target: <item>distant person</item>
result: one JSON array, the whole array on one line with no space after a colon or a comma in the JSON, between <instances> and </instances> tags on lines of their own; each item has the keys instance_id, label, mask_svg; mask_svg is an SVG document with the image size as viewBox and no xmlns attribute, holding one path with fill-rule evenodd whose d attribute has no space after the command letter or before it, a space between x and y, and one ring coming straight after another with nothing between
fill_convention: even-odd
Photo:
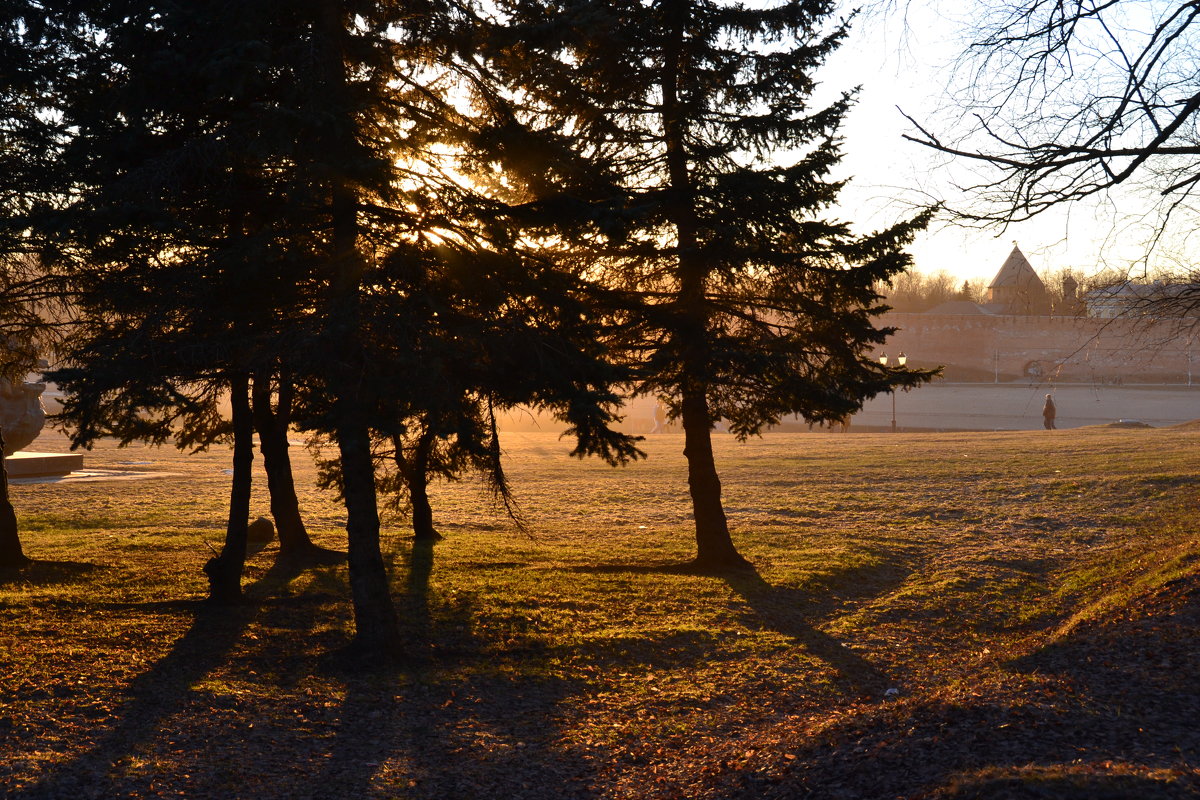
<instances>
[{"instance_id":1,"label":"distant person","mask_svg":"<svg viewBox=\"0 0 1200 800\"><path fill-rule=\"evenodd\" d=\"M663 433L666 429L667 416L666 409L663 403L659 402L656 406L654 413L654 425L650 433Z\"/></svg>"},{"instance_id":2,"label":"distant person","mask_svg":"<svg viewBox=\"0 0 1200 800\"><path fill-rule=\"evenodd\" d=\"M1047 431L1056 429L1055 423L1056 415L1056 408L1051 394L1046 394L1045 398L1045 402L1042 413L1044 422L1044 427Z\"/></svg>"}]
</instances>

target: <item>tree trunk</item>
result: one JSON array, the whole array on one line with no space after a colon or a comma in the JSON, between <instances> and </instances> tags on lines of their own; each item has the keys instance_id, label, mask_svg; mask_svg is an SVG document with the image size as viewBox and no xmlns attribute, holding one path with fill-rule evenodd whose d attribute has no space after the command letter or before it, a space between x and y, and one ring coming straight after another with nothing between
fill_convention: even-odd
<instances>
[{"instance_id":1,"label":"tree trunk","mask_svg":"<svg viewBox=\"0 0 1200 800\"><path fill-rule=\"evenodd\" d=\"M341 461L344 500L347 511L347 525L349 576L355 617L355 645L367 652L391 658L399 654L401 644L398 619L390 593L388 578L380 550L378 514L373 461L368 430L362 420L365 416L361 410L353 408L347 399L338 401L342 407L337 437Z\"/></svg>"},{"instance_id":2,"label":"tree trunk","mask_svg":"<svg viewBox=\"0 0 1200 800\"><path fill-rule=\"evenodd\" d=\"M354 648L373 656L395 658L400 652L399 625L380 548L380 530L369 429L369 390L362 385L369 370L362 338L361 286L366 266L359 248L358 196L347 176L360 166L362 155L355 136L357 97L349 86L344 49L348 21L343 3L325 0L318 5L316 60L322 73L323 96L315 99L327 108L328 123L321 132L330 175L329 196L331 281L329 298L328 341L332 348L329 378L335 395L335 435L339 447L347 521L349 577L356 628Z\"/></svg>"},{"instance_id":3,"label":"tree trunk","mask_svg":"<svg viewBox=\"0 0 1200 800\"><path fill-rule=\"evenodd\" d=\"M436 437L432 429L426 429L419 437L410 470L406 476L408 483L412 513L412 523L415 540L433 542L441 540L441 535L434 529L432 509L428 494L428 477L429 459Z\"/></svg>"},{"instance_id":4,"label":"tree trunk","mask_svg":"<svg viewBox=\"0 0 1200 800\"><path fill-rule=\"evenodd\" d=\"M721 500L721 487L715 464L711 440L712 421L707 399L709 350L708 335L709 312L705 292L709 268L699 249L700 236L686 142L687 113L680 105L678 86L687 55L684 51L684 38L688 20L689 0L672 0L667 9L668 36L664 52L662 87L662 126L670 195L667 212L676 232L679 286L676 301L676 321L671 340L681 361L680 393L689 486L695 520L697 544L696 566L703 569L720 569L747 565L733 546Z\"/></svg>"},{"instance_id":5,"label":"tree trunk","mask_svg":"<svg viewBox=\"0 0 1200 800\"><path fill-rule=\"evenodd\" d=\"M311 542L300 513L289 455L288 432L292 392L290 383L284 375L279 378L278 409L272 409L271 381L269 377L256 375L253 384L253 417L260 441L260 448L268 483L271 512L279 538L281 557L302 556L324 550Z\"/></svg>"},{"instance_id":6,"label":"tree trunk","mask_svg":"<svg viewBox=\"0 0 1200 800\"><path fill-rule=\"evenodd\" d=\"M703 392L685 392L682 403L682 419L685 435L685 447L684 454L688 464L688 482L693 508L697 545L696 566L705 569L717 569L746 566L748 562L737 552L732 541L721 499L721 483L716 470L711 438L711 418Z\"/></svg>"},{"instance_id":7,"label":"tree trunk","mask_svg":"<svg viewBox=\"0 0 1200 800\"><path fill-rule=\"evenodd\" d=\"M246 556L248 523L252 483L253 445L253 421L249 398L249 379L247 374L239 374L231 379L231 404L234 435L233 472L228 520L225 541L220 554L207 562L204 568L210 583L210 602L225 604L237 603L241 598L241 577Z\"/></svg>"},{"instance_id":8,"label":"tree trunk","mask_svg":"<svg viewBox=\"0 0 1200 800\"><path fill-rule=\"evenodd\" d=\"M7 471L4 459L4 451L5 445L2 431L0 431L0 568L11 568L24 566L30 563L30 559L24 555L21 543L14 509L10 499Z\"/></svg>"}]
</instances>

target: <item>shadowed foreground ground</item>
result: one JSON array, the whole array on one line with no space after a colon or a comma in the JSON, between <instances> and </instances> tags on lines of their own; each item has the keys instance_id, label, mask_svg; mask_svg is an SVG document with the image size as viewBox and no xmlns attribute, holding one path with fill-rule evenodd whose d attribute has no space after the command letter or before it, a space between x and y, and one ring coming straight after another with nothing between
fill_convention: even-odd
<instances>
[{"instance_id":1,"label":"shadowed foreground ground","mask_svg":"<svg viewBox=\"0 0 1200 800\"><path fill-rule=\"evenodd\" d=\"M680 436L656 436L647 443L650 460L624 471L573 461L554 435L509 436L510 471L534 528L532 537L513 532L471 484L442 487L436 501L444 543L415 550L398 521L384 540L410 645L399 667L376 671L340 658L350 625L343 566L297 571L276 564L270 546L250 559L247 582L253 602L232 611L205 607L200 567L221 535L229 455L107 448L89 456L88 467L173 474L133 483L38 484L13 487L32 568L0 577L0 793L26 797L770 798L1175 798L1198 794L1200 589L1194 508L1197 434L1190 430L1086 430L1045 433L912 435L783 435L718 445L731 520L757 571L726 576L688 575L672 567L691 555ZM320 543L337 547L341 514L331 498L304 489L308 518ZM267 511L260 485L254 514Z\"/></svg>"}]
</instances>

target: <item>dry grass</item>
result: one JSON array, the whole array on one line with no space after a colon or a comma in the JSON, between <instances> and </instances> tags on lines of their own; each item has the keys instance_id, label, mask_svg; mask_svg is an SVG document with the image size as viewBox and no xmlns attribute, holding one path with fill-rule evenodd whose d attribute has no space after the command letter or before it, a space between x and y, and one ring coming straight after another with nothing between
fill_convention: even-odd
<instances>
[{"instance_id":1,"label":"dry grass","mask_svg":"<svg viewBox=\"0 0 1200 800\"><path fill-rule=\"evenodd\" d=\"M275 565L271 548L252 556L246 581L254 603L232 611L205 608L201 565L222 537L228 481L226 452L185 456L166 450L100 448L87 466L175 474L142 482L16 485L14 495L33 568L0 577L0 792L33 797L771 797L1184 797L1197 792L1197 651L1195 493L1197 431L1088 429L1058 432L920 435L774 435L744 444L719 439L718 457L735 538L758 572L724 577L673 574L663 567L692 555L680 436L648 440L649 460L622 471L570 459L554 435L514 433L507 438L511 472L534 535L517 534L471 483L439 487L436 515L446 541L415 553L401 521L394 520L383 541L411 646L400 669L351 670L336 655L350 624L342 566L297 573ZM304 488L303 505L316 540L338 547L343 514L329 496ZM254 513L268 511L259 480Z\"/></svg>"}]
</instances>

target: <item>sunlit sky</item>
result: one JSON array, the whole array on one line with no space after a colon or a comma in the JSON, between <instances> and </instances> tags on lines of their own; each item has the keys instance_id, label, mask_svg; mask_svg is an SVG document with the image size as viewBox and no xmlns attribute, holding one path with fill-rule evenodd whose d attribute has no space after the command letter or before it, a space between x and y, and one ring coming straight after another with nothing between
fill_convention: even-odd
<instances>
[{"instance_id":1,"label":"sunlit sky","mask_svg":"<svg viewBox=\"0 0 1200 800\"><path fill-rule=\"evenodd\" d=\"M903 133L914 133L897 106L936 132L944 132L962 115L949 92L955 76L951 64L967 43L962 23L937 12L924 3L909 3L906 21L899 11L858 20L851 39L819 73L826 90L863 86L858 105L845 128L845 166L854 181L842 196L841 215L863 229L882 227L902 215L906 204L932 195L955 207L968 204L971 198L955 186L971 182L970 166L903 139ZM918 270L930 273L943 270L963 278L991 280L1017 241L1039 274L1067 268L1088 276L1106 267L1140 273L1145 232L1130 227L1129 215L1139 210L1137 199L1131 196L1088 206L1076 205L1006 229L969 229L943 221L935 224L911 248Z\"/></svg>"}]
</instances>

